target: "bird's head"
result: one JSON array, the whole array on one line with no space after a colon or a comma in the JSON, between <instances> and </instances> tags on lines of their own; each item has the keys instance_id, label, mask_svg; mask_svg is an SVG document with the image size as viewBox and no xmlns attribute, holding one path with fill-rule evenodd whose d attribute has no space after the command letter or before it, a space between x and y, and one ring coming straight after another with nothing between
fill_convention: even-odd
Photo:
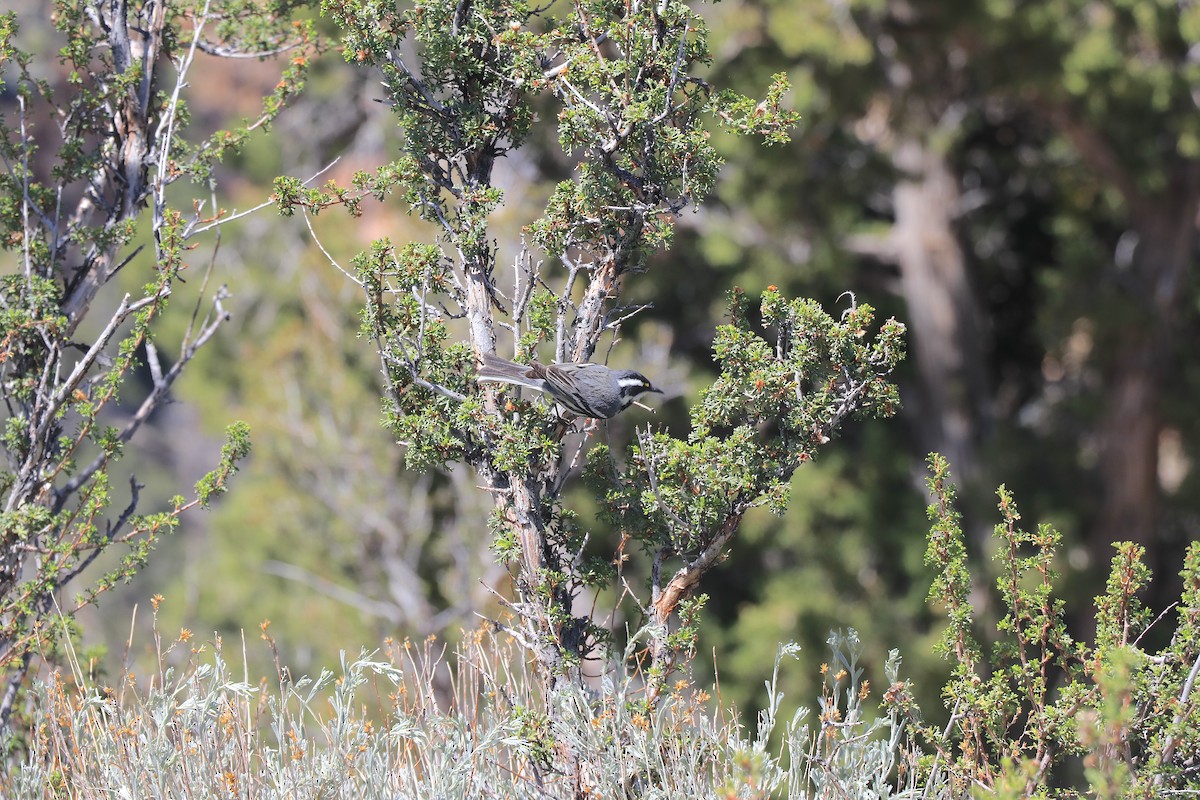
<instances>
[{"instance_id":1,"label":"bird's head","mask_svg":"<svg viewBox=\"0 0 1200 800\"><path fill-rule=\"evenodd\" d=\"M632 370L627 370L619 373L617 378L624 407L628 406L644 393L662 393L661 389L655 388L644 375Z\"/></svg>"}]
</instances>

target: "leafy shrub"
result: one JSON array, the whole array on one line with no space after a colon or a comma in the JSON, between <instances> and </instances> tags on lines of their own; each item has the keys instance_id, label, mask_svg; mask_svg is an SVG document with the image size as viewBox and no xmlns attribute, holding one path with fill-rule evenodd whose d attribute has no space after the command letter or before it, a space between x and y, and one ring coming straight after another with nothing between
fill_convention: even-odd
<instances>
[{"instance_id":1,"label":"leafy shrub","mask_svg":"<svg viewBox=\"0 0 1200 800\"><path fill-rule=\"evenodd\" d=\"M1062 624L1063 605L1054 598L1056 533L1046 525L1025 533L1011 495L1000 489L999 592L1006 606L990 647L976 639L962 539L944 459L932 456L929 561L939 571L930 596L950 617L940 646L955 665L944 691L950 723L934 728L916 706L894 649L882 670L887 685L879 702L859 658L860 643L854 631L832 634L815 716L804 708L786 716L777 682L780 668L799 648L781 646L768 684L768 702L751 725L683 678L656 694L616 665L590 688L565 680L548 689L521 646L486 629L476 631L450 656L437 643L388 642L382 652L342 658L341 671L293 681L284 669L274 684L234 675L220 642L194 647L187 631L160 652L159 669L146 685L123 673L116 687L97 686L78 672L39 683L29 758L14 768L4 787L6 797L240 797L699 798L1060 797L1143 798L1190 794L1199 789L1200 726L1196 725L1197 623L1200 618L1200 542L1191 547L1183 571L1185 586L1171 643L1157 654L1141 650L1140 637L1153 622L1135 596L1149 578L1137 547L1120 542L1106 593L1097 599L1098 643L1090 647L1071 640ZM1072 764L1082 767L1079 788L1067 788ZM634 635L624 656L633 659L640 636Z\"/></svg>"}]
</instances>

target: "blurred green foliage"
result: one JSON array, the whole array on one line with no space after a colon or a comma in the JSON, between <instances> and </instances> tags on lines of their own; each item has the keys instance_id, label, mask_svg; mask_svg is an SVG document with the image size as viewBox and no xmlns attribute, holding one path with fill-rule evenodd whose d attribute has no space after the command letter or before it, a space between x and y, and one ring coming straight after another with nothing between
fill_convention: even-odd
<instances>
[{"instance_id":1,"label":"blurred green foliage","mask_svg":"<svg viewBox=\"0 0 1200 800\"><path fill-rule=\"evenodd\" d=\"M1102 558L1091 541L1110 463L1096 449L1119 346L1161 322L1168 322L1156 429L1170 482L1152 476L1159 523L1146 554L1161 582L1197 534L1195 402L1200 372L1187 345L1198 332L1194 267L1170 285L1150 283L1126 256L1137 242L1132 198L1170 196L1172 177L1195 171L1197 140L1197 7L1166 2L795 2L727 2L703 7L715 56L707 77L714 86L754 92L784 71L794 88L781 102L801 113L801 129L791 144L770 150L716 127L709 138L722 160L715 203L684 217L670 248L630 285L629 297L656 307L623 327L625 342L651 353L668 331L673 379L679 386L704 386L715 376L710 347L731 286L815 297L832 310L847 287L886 316L907 320L897 265L857 244L886 237L894 222L893 190L902 177L888 151L896 136L912 136L946 158L960 192L954 222L980 311L989 413L977 430L980 473L963 484L961 501L972 559L986 555L993 485L1008 484L1031 517L1052 521L1065 539L1055 558L1073 609L1103 585ZM300 668L371 636L417 629L334 601L304 582L262 573L262 563L285 562L366 597L387 596L388 581L347 509L388 508L384 516L401 517L414 484L391 437L378 426L378 375L371 342L357 339L357 291L309 245L303 225L273 223L226 232L221 253L238 329L178 394L201 409L214 438L230 416L249 419L257 439L244 494L234 491L178 551L163 550L162 574L132 591L131 600L163 589L180 625L233 632L267 617ZM901 367L902 426L863 422L792 477L787 515L749 511L738 546L701 587L710 595L696 665L703 675L715 647L725 696L752 704L762 698L763 671L780 639L795 638L815 660L830 628L852 625L860 631L867 663L882 663L887 649L901 643L923 707L933 709L945 666L927 652L939 629L925 598L922 458L930 448L919 432L921 373ZM322 77L294 114L243 145L240 169L258 185L237 195L244 204L265 198L272 169L306 179L348 142L354 170L390 159L395 123L376 102L386 94L332 54L317 65ZM563 147L534 133L502 177L508 203L551 191L571 174ZM431 232L366 205L365 221L316 222L321 239L342 264L382 229L396 245L431 242ZM434 587L447 561L428 555L412 560L435 605L457 590ZM687 435L691 396L667 402L657 419L675 435ZM1078 132L1099 132L1116 170L1097 169ZM791 697L818 694L811 668L780 676ZM454 518L451 480L438 477L438 520ZM1165 314L1147 302L1157 287L1181 294ZM330 504L312 490L335 483L347 487L340 504ZM594 512L575 491L569 504L590 520ZM628 429L612 424L615 451L630 440ZM122 631L128 615L112 608L112 631ZM322 125L336 118L347 125L327 137ZM164 470L187 459L164 455ZM557 113L534 102L530 115ZM995 616L994 597L980 613Z\"/></svg>"}]
</instances>

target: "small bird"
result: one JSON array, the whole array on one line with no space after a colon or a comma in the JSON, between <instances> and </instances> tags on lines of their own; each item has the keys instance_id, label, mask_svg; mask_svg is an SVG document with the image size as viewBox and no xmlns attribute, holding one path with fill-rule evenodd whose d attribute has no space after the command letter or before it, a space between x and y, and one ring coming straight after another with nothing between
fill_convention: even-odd
<instances>
[{"instance_id":1,"label":"small bird","mask_svg":"<svg viewBox=\"0 0 1200 800\"><path fill-rule=\"evenodd\" d=\"M625 409L645 392L663 393L641 374L631 370L615 370L603 365L589 362L550 364L519 364L485 352L482 356L482 364L477 373L477 379L482 382L498 382L528 387L548 394L555 401L579 416L598 419L611 419Z\"/></svg>"}]
</instances>

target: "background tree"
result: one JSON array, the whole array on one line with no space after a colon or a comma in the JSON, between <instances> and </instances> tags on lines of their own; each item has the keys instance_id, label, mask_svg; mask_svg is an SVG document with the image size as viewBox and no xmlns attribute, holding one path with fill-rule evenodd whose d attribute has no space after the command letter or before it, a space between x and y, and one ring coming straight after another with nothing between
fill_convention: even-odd
<instances>
[{"instance_id":1,"label":"background tree","mask_svg":"<svg viewBox=\"0 0 1200 800\"><path fill-rule=\"evenodd\" d=\"M1063 529L1069 580L1078 599L1098 593L1113 540L1134 537L1144 543L1156 576L1150 606L1165 608L1186 541L1194 538L1195 425L1186 408L1196 379L1195 360L1172 345L1194 336L1196 213L1189 182L1194 171L1196 9L1172 3L793 3L751 2L717 4L710 13L719 75L742 89L781 69L792 77L803 131L788 145L751 159L743 143L725 137L717 142L728 163L716 198L652 277L660 291L675 292L679 331L697 331L704 306L678 275L732 274L831 300L849 284L910 325L913 358L899 376L908 431L886 427L850 437L845 458L826 458L805 476L839 498L831 509L795 511L751 538L762 546L737 555L740 569L768 574L768 580L741 595L738 608L715 611L734 628L713 641L751 647L782 621L805 626L809 646L816 649L834 620L852 614L869 648L875 619L925 630L916 527L896 510L911 508L923 453L945 452L963 484L965 526L975 555L988 553L991 487L1004 480L1034 511ZM743 656L748 670L770 656L768 646ZM820 591L795 593L793 569ZM705 360L702 336L682 342Z\"/></svg>"},{"instance_id":2,"label":"background tree","mask_svg":"<svg viewBox=\"0 0 1200 800\"><path fill-rule=\"evenodd\" d=\"M267 124L295 91L313 45L310 27L285 17L286 4L267 11L240 2L168 7L161 3L63 4L54 4L52 21L68 42L59 55L63 81L33 71L46 65L15 46L16 14L0 16L0 64L5 72L6 99L0 141L4 166L0 221L7 268L0 287L0 392L4 396L4 467L0 479L4 500L0 546L0 669L6 686L0 701L0 722L7 724L34 657L51 652L73 614L142 568L158 537L174 528L180 513L219 494L249 446L244 426L232 426L219 466L196 485L194 500L177 497L156 514L139 514L139 482L130 475L128 500L118 500L110 479L126 445L163 402L186 365L227 319L225 290L210 287L213 260L196 278L177 357L169 362L154 343L169 300L181 294L189 249L226 219L212 192L193 200L171 187L183 178L209 184L214 164L243 141L251 129ZM189 145L182 137L188 118L183 91L201 52L244 56L292 50L293 60L257 119ZM106 424L137 364L144 361L151 380L119 425ZM83 575L109 548L125 551L113 568ZM140 289L121 294L117 276L135 272ZM64 593L79 578L75 596Z\"/></svg>"},{"instance_id":3,"label":"background tree","mask_svg":"<svg viewBox=\"0 0 1200 800\"><path fill-rule=\"evenodd\" d=\"M717 163L698 118L707 109L730 128L780 139L791 118L778 107L785 85L778 77L762 103L711 90L689 72L706 55L703 22L681 3L637 4L622 9L582 2L556 16L520 5L422 4L398 14L364 2L324 5L347 31L346 57L381 66L406 137L403 157L374 174L358 176L354 188L304 192L291 181L276 183L282 204L316 210L336 201L356 210L359 195L396 189L415 212L434 224L437 245L377 243L354 263L367 299L364 330L379 343L387 382L387 416L413 467L470 462L496 503L495 550L516 565L513 632L534 654L548 681L574 676L608 631L574 607L580 594L613 581L613 553L600 560L586 552L591 526L566 509L559 496L580 454L562 449L563 437L574 427L552 408L517 401L512 390L474 387L474 365L480 354L496 352L499 329L508 332L514 357L529 360L545 341L547 361L589 361L608 335L615 341L631 309L621 304L622 284L671 233L674 216L711 190ZM715 346L727 369L693 416L694 431L684 440L646 430L621 464L606 447L593 447L588 456L590 478L600 488L606 513L623 534L615 562L636 544L652 560L646 611L653 677L661 680L680 651L688 649L698 578L720 559L748 509L763 502L780 508L784 483L850 413L862 408L889 413L896 401L885 378L901 355L900 326L887 322L877 339L867 338L873 311L854 302L838 322L807 302L790 303L768 290L761 308L762 322L776 332L771 343L752 333L743 299L734 297L732 319ZM535 119L530 98L542 89L558 100L559 145L578 159L574 179L559 184L543 216L527 227L533 244L513 254L513 282L501 289L498 253L487 222L504 197L491 178L495 161L524 142ZM683 634L671 633L676 611L683 613ZM461 320L465 342L454 341L454 320Z\"/></svg>"}]
</instances>

